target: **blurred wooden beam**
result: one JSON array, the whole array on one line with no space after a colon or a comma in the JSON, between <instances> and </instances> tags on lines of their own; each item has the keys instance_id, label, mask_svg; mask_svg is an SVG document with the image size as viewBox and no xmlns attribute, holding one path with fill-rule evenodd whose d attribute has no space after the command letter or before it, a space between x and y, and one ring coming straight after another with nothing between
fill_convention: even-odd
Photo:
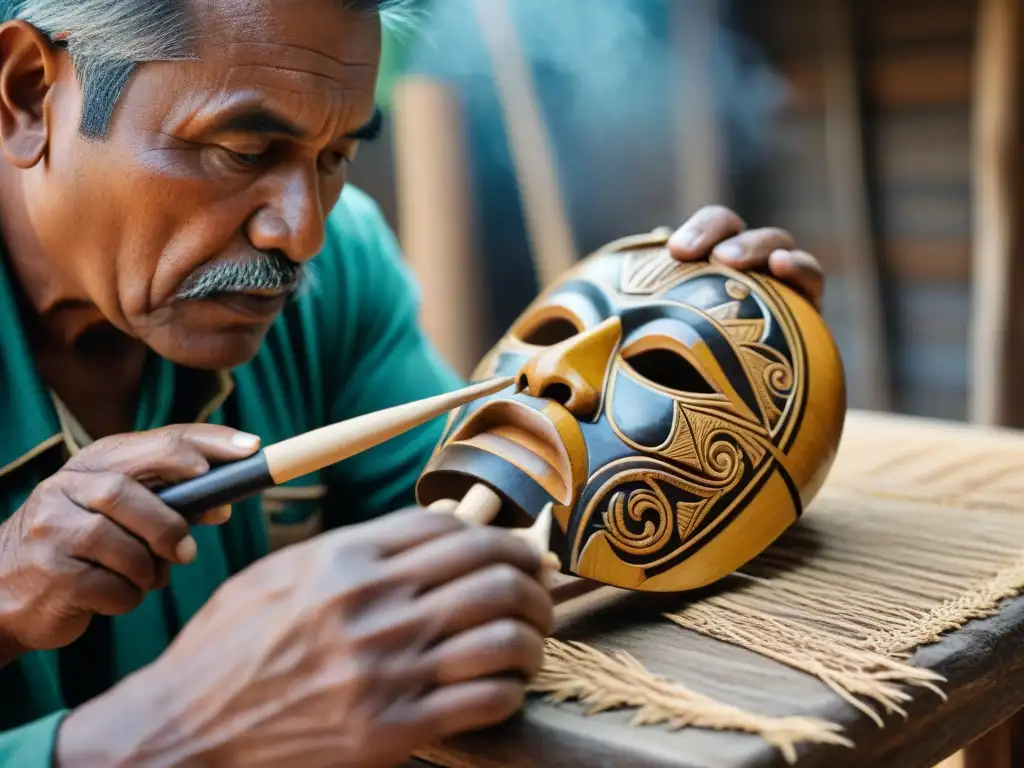
<instances>
[{"instance_id":1,"label":"blurred wooden beam","mask_svg":"<svg viewBox=\"0 0 1024 768\"><path fill-rule=\"evenodd\" d=\"M527 230L538 280L541 290L574 265L577 259L575 242L559 181L553 145L548 132L528 61L517 34L515 19L506 0L476 0L474 6L486 49L490 58L523 204Z\"/></svg>"},{"instance_id":2,"label":"blurred wooden beam","mask_svg":"<svg viewBox=\"0 0 1024 768\"><path fill-rule=\"evenodd\" d=\"M710 204L731 204L726 175L722 129L716 88L713 56L723 8L723 0L687 0L670 4L671 24L671 45L680 55L681 66L676 73L677 90L669 99L674 108L677 140L676 152L678 196L676 225L680 225L701 207Z\"/></svg>"},{"instance_id":3,"label":"blurred wooden beam","mask_svg":"<svg viewBox=\"0 0 1024 768\"><path fill-rule=\"evenodd\" d=\"M960 753L961 763L961 768L1014 768L1014 763L1012 745L1012 730L1008 723L997 726L969 745Z\"/></svg>"},{"instance_id":4,"label":"blurred wooden beam","mask_svg":"<svg viewBox=\"0 0 1024 768\"><path fill-rule=\"evenodd\" d=\"M851 399L857 407L889 411L893 404L885 327L885 308L879 275L878 258L870 216L863 143L862 110L852 0L822 0L820 6L822 61L825 101L825 132L829 188L832 198L833 219L843 272L853 301L849 303L857 342L862 349L857 370L849 371Z\"/></svg>"},{"instance_id":5,"label":"blurred wooden beam","mask_svg":"<svg viewBox=\"0 0 1024 768\"><path fill-rule=\"evenodd\" d=\"M1020 60L1018 49L1021 18L1018 0L980 0L974 72L973 136L974 174L973 319L970 338L972 359L969 413L972 420L983 424L1006 425L1011 407L1009 397L1019 398L1020 383L1008 363L1009 357L1024 355L1024 337L1010 338L1015 286L1022 270L1014 265L1016 227L1013 220L1022 213L1018 198L1017 144L1021 138L1018 101Z\"/></svg>"},{"instance_id":6,"label":"blurred wooden beam","mask_svg":"<svg viewBox=\"0 0 1024 768\"><path fill-rule=\"evenodd\" d=\"M444 358L463 376L469 375L483 354L483 282L474 244L473 210L461 105L454 89L425 77L405 77L396 84L392 102L398 209L398 230L403 252L422 290L421 323L426 334Z\"/></svg>"}]
</instances>

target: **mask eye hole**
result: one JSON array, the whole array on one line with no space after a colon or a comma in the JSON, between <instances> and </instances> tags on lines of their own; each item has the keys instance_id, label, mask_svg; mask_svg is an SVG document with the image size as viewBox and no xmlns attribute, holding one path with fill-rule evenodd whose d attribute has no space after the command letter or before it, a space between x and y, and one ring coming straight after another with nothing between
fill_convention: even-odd
<instances>
[{"instance_id":1,"label":"mask eye hole","mask_svg":"<svg viewBox=\"0 0 1024 768\"><path fill-rule=\"evenodd\" d=\"M546 347L556 345L577 335L580 331L578 324L572 319L561 315L551 315L538 318L517 331L515 335L524 343L534 346Z\"/></svg>"},{"instance_id":2,"label":"mask eye hole","mask_svg":"<svg viewBox=\"0 0 1024 768\"><path fill-rule=\"evenodd\" d=\"M715 395L717 391L700 371L687 359L673 350L661 348L650 348L625 356L625 360L629 366L639 376L662 388L682 393Z\"/></svg>"}]
</instances>

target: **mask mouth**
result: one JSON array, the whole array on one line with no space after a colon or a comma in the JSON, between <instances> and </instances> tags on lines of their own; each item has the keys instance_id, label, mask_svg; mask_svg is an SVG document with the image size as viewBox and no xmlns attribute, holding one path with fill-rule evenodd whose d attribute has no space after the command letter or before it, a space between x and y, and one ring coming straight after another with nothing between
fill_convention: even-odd
<instances>
[{"instance_id":1,"label":"mask mouth","mask_svg":"<svg viewBox=\"0 0 1024 768\"><path fill-rule=\"evenodd\" d=\"M489 404L472 416L452 437L452 442L475 447L504 459L520 469L551 495L558 504L569 506L573 500L572 461L565 443L554 424L541 412L515 400L504 400Z\"/></svg>"},{"instance_id":2,"label":"mask mouth","mask_svg":"<svg viewBox=\"0 0 1024 768\"><path fill-rule=\"evenodd\" d=\"M484 482L500 495L505 503L504 516L523 520L536 516L548 500L566 508L573 506L585 482L587 471L587 450L578 422L572 414L555 401L518 395L488 402L457 429L433 459L421 477L418 489L419 502L426 505L442 499L459 500L475 481Z\"/></svg>"}]
</instances>

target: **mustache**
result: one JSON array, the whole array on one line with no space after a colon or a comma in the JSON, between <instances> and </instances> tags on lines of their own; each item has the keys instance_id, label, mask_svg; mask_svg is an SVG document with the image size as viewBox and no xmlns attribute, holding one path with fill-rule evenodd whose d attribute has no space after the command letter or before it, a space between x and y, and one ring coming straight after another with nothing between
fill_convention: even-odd
<instances>
[{"instance_id":1,"label":"mustache","mask_svg":"<svg viewBox=\"0 0 1024 768\"><path fill-rule=\"evenodd\" d=\"M181 287L176 295L179 300L201 300L218 294L251 291L276 291L296 294L307 282L310 276L308 265L293 262L280 251L260 252L259 258L242 261L221 261L209 265L192 274Z\"/></svg>"}]
</instances>

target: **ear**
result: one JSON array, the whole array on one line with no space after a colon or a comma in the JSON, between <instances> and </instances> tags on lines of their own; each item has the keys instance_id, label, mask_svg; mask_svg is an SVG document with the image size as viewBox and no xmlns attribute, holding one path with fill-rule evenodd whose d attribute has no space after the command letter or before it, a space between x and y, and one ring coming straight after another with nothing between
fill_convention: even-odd
<instances>
[{"instance_id":1,"label":"ear","mask_svg":"<svg viewBox=\"0 0 1024 768\"><path fill-rule=\"evenodd\" d=\"M12 165L22 169L31 168L41 160L47 149L49 138L47 104L59 70L59 57L63 55L50 41L33 26L23 21L12 21L0 25L0 149Z\"/></svg>"}]
</instances>

